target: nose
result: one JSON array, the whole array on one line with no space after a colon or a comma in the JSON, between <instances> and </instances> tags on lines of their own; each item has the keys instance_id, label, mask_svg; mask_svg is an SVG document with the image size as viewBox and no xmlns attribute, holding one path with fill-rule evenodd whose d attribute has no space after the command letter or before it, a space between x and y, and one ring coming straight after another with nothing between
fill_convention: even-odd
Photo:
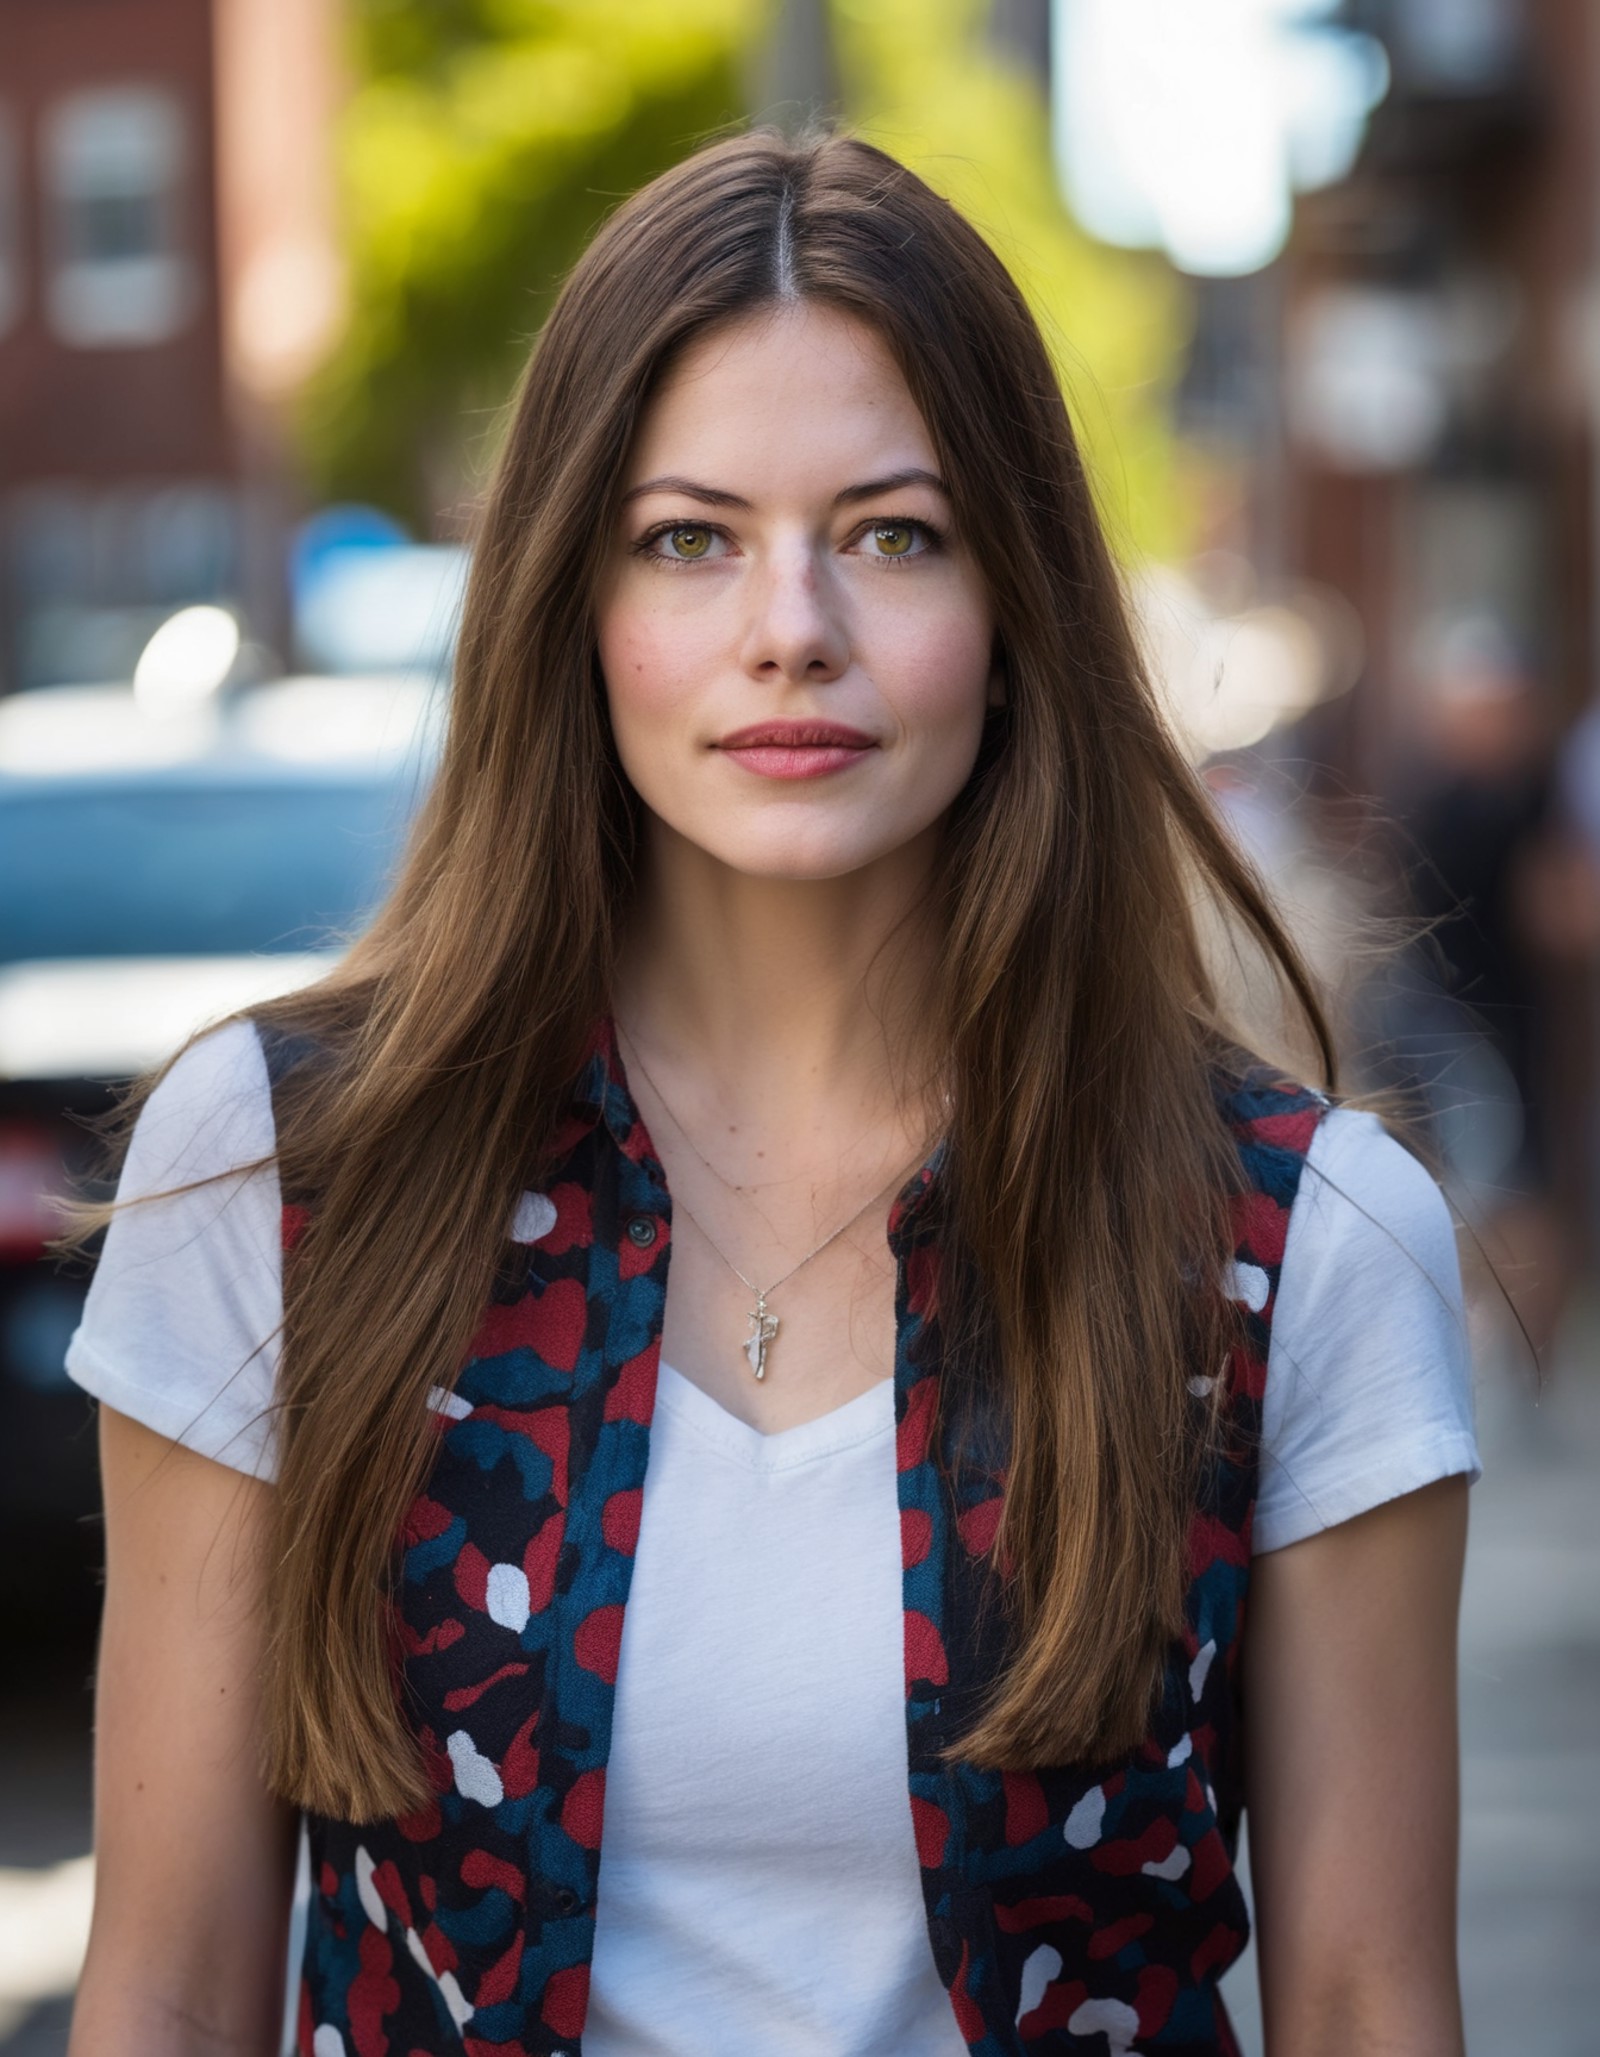
<instances>
[{"instance_id":1,"label":"nose","mask_svg":"<svg viewBox=\"0 0 1600 2057\"><path fill-rule=\"evenodd\" d=\"M750 608L745 627L743 659L749 676L772 683L826 682L841 675L850 662L850 641L840 599L813 548L797 539L791 545L770 554L749 584Z\"/></svg>"}]
</instances>

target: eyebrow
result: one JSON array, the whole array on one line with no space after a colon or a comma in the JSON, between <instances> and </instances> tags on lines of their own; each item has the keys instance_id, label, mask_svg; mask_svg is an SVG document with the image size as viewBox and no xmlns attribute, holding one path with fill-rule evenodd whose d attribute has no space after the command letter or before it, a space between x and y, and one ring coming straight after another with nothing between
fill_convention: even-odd
<instances>
[{"instance_id":1,"label":"eyebrow","mask_svg":"<svg viewBox=\"0 0 1600 2057\"><path fill-rule=\"evenodd\" d=\"M674 475L664 475L634 486L623 495L622 505L653 494L673 493L712 506L749 510L751 503L734 493ZM929 486L948 499L949 494L944 482L937 474L922 467L908 467L841 489L834 497L834 506L854 504L914 485Z\"/></svg>"}]
</instances>

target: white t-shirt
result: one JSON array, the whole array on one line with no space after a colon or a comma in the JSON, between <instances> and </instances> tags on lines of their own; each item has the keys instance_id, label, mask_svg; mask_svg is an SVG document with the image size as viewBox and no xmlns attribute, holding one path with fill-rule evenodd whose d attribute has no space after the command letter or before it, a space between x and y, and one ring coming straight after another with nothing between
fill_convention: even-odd
<instances>
[{"instance_id":1,"label":"white t-shirt","mask_svg":"<svg viewBox=\"0 0 1600 2057\"><path fill-rule=\"evenodd\" d=\"M617 1686L586 2049L595 2057L665 2057L709 2047L840 2057L893 2048L904 2057L957 2057L963 2047L929 1953L906 1789L899 1536L890 1382L811 1423L765 1438L664 1365ZM1276 1550L1443 1476L1478 1473L1459 1270L1450 1215L1431 1175L1368 1114L1334 1108L1319 1126L1290 1219L1269 1358L1254 1549ZM233 1170L273 1149L270 1090L254 1029L237 1023L187 1052L149 1102L133 1138L120 1190L124 1198L225 1171L221 1183L126 1211L114 1220L66 1366L71 1376L110 1405L228 1465L267 1479L274 1472L270 1407L282 1303L277 1174Z\"/></svg>"},{"instance_id":2,"label":"white t-shirt","mask_svg":"<svg viewBox=\"0 0 1600 2057\"><path fill-rule=\"evenodd\" d=\"M680 1373L661 1366L640 1530L616 1687L588 2018L582 2043L587 2057L682 2057L703 2051L761 2052L761 2057L962 2057L966 2047L931 1955L908 1799L900 1548L892 1381L887 1381L815 1421L768 1436L740 1421Z\"/></svg>"}]
</instances>

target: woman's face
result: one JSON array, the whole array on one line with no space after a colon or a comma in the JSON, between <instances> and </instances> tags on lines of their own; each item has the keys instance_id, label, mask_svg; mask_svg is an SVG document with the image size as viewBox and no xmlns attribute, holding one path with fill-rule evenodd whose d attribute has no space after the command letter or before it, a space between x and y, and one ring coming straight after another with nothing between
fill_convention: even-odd
<instances>
[{"instance_id":1,"label":"woman's face","mask_svg":"<svg viewBox=\"0 0 1600 2057\"><path fill-rule=\"evenodd\" d=\"M614 734L625 773L658 823L738 872L787 880L837 878L909 844L938 822L972 772L987 704L999 697L991 660L995 632L985 586L953 522L927 428L895 363L873 330L834 309L803 303L761 313L701 340L675 365L645 414L630 457L619 524L598 608L599 649Z\"/></svg>"}]
</instances>

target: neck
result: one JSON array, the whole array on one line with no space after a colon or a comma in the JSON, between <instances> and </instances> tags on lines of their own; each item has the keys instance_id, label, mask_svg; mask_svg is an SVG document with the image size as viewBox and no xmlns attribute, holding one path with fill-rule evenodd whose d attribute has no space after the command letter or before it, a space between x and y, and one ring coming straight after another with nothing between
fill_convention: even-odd
<instances>
[{"instance_id":1,"label":"neck","mask_svg":"<svg viewBox=\"0 0 1600 2057\"><path fill-rule=\"evenodd\" d=\"M615 1003L622 1025L648 1055L692 1062L694 1070L713 1075L729 1098L797 1103L818 1096L884 1101L910 1089L915 1069L914 1024L926 1017L925 999L934 965L935 942L926 919L934 856L933 833L844 878L777 881L738 873L658 824L655 828L620 966Z\"/></svg>"}]
</instances>

